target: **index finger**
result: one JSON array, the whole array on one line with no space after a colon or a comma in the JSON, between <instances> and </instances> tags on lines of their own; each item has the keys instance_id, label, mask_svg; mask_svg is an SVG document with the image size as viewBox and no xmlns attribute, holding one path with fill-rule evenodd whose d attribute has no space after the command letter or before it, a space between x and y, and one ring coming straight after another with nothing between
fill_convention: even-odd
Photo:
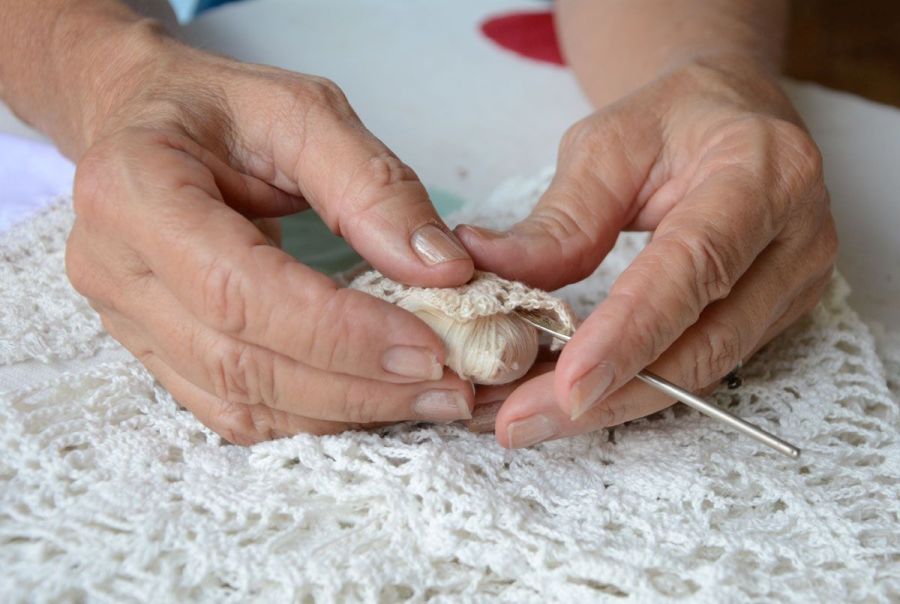
<instances>
[{"instance_id":1,"label":"index finger","mask_svg":"<svg viewBox=\"0 0 900 604\"><path fill-rule=\"evenodd\" d=\"M615 282L608 296L582 325L561 354L556 383L557 395L563 410L576 417L629 381L639 371L653 362L697 319L708 304L724 297L757 257L777 236L780 226L763 188L748 174L740 170L728 169L709 177L670 211L659 225L652 240Z\"/></svg>"},{"instance_id":2,"label":"index finger","mask_svg":"<svg viewBox=\"0 0 900 604\"><path fill-rule=\"evenodd\" d=\"M141 170L112 174L126 180L133 206L126 223L118 223L148 267L199 321L222 333L279 353L319 369L382 380L401 381L438 379L442 373L444 351L442 342L434 332L413 315L393 305L357 291L338 288L330 278L307 267L280 250L268 245L260 230L220 200L212 175L183 151L161 147L145 158Z\"/></svg>"}]
</instances>

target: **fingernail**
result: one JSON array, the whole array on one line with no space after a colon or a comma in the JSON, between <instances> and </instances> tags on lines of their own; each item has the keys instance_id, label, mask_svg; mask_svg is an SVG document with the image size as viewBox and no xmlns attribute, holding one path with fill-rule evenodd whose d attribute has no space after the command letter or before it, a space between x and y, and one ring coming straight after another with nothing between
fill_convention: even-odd
<instances>
[{"instance_id":1,"label":"fingernail","mask_svg":"<svg viewBox=\"0 0 900 604\"><path fill-rule=\"evenodd\" d=\"M415 231L412 235L410 241L411 245L421 260L429 266L463 258L469 258L468 254L454 236L436 225L432 224L426 224Z\"/></svg>"},{"instance_id":2,"label":"fingernail","mask_svg":"<svg viewBox=\"0 0 900 604\"><path fill-rule=\"evenodd\" d=\"M569 399L571 411L571 418L575 420L586 412L602 399L614 381L615 375L613 364L603 361L587 373L574 384Z\"/></svg>"},{"instance_id":3,"label":"fingernail","mask_svg":"<svg viewBox=\"0 0 900 604\"><path fill-rule=\"evenodd\" d=\"M382 367L386 371L400 376L423 380L439 380L443 374L443 367L438 362L435 354L427 348L412 346L395 346L388 349L382 357Z\"/></svg>"},{"instance_id":4,"label":"fingernail","mask_svg":"<svg viewBox=\"0 0 900 604\"><path fill-rule=\"evenodd\" d=\"M436 422L450 422L460 420L467 420L472 418L472 414L464 397L461 393L455 390L429 390L419 395L415 400L412 406L413 413L423 419Z\"/></svg>"},{"instance_id":5,"label":"fingernail","mask_svg":"<svg viewBox=\"0 0 900 604\"><path fill-rule=\"evenodd\" d=\"M539 414L510 423L507 429L507 434L510 448L522 448L529 447L555 437L558 435L558 426L555 419L546 415Z\"/></svg>"},{"instance_id":6,"label":"fingernail","mask_svg":"<svg viewBox=\"0 0 900 604\"><path fill-rule=\"evenodd\" d=\"M460 226L460 228L469 230L475 233L478 237L489 240L494 240L506 237L510 234L508 232L477 226L465 224Z\"/></svg>"},{"instance_id":7,"label":"fingernail","mask_svg":"<svg viewBox=\"0 0 900 604\"><path fill-rule=\"evenodd\" d=\"M504 401L496 401L498 402L477 405L472 413L472 419L467 422L467 427L471 432L478 433L489 433L495 430L496 417Z\"/></svg>"}]
</instances>

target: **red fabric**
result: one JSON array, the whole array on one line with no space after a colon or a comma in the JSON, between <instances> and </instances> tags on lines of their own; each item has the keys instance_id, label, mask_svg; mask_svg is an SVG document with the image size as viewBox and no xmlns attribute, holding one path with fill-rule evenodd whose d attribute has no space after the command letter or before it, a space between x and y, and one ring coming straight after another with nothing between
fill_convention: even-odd
<instances>
[{"instance_id":1,"label":"red fabric","mask_svg":"<svg viewBox=\"0 0 900 604\"><path fill-rule=\"evenodd\" d=\"M489 18L481 24L481 30L484 35L500 46L527 58L559 65L565 65L559 46L554 26L552 12L546 10L540 12L516 12Z\"/></svg>"}]
</instances>

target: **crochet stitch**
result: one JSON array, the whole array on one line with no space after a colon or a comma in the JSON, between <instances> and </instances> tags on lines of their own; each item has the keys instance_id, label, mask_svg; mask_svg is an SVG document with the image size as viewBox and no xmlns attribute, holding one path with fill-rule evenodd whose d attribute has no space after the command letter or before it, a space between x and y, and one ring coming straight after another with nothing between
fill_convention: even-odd
<instances>
[{"instance_id":1,"label":"crochet stitch","mask_svg":"<svg viewBox=\"0 0 900 604\"><path fill-rule=\"evenodd\" d=\"M510 382L523 376L534 362L537 353L538 335L535 329L517 317L514 311L524 309L549 318L567 334L574 333L577 321L570 307L563 301L543 291L518 282L509 281L491 273L478 271L468 283L454 288L426 288L409 286L395 282L376 271L368 271L350 282L351 287L395 304L418 315L441 336L447 349L446 365L463 377L479 384L500 384ZM552 347L557 348L563 344L554 340Z\"/></svg>"},{"instance_id":2,"label":"crochet stitch","mask_svg":"<svg viewBox=\"0 0 900 604\"><path fill-rule=\"evenodd\" d=\"M838 277L812 315L772 342L744 366L742 388L715 392L716 403L799 444L805 450L799 462L787 459L682 405L617 428L516 451L503 450L490 435L474 435L457 425L402 424L375 431L320 437L301 435L245 448L226 444L183 409L106 333L90 307L67 284L63 262L65 240L73 222L69 201L0 238L0 569L0 591L6 601L119 601L610 602L686 601L697 602L897 602L900 598L900 420L871 334L847 303L847 287ZM547 184L549 174L509 183L485 203L467 207L458 219L503 228L526 213ZM584 317L645 241L642 235L625 234L594 276L559 293Z\"/></svg>"}]
</instances>

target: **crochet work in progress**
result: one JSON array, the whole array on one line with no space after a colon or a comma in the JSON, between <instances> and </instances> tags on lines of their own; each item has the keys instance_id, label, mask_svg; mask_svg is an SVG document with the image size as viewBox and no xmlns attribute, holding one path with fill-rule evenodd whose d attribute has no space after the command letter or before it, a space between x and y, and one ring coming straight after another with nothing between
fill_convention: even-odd
<instances>
[{"instance_id":1,"label":"crochet work in progress","mask_svg":"<svg viewBox=\"0 0 900 604\"><path fill-rule=\"evenodd\" d=\"M325 437L302 435L245 448L226 444L175 403L141 366L106 335L93 311L68 285L64 272L64 243L73 218L67 201L0 239L0 591L6 601L144 601L595 602L699 601L896 602L900 599L900 447L898 409L871 334L847 303L847 288L838 277L812 315L770 344L744 367L742 388L713 395L719 405L802 446L800 461L790 460L681 405L628 425L518 451L500 449L491 435L475 435L456 425L409 424ZM501 228L525 214L548 182L548 173L528 182L511 182L484 203L464 209L458 219ZM559 292L583 318L646 239L626 233L603 266L587 280ZM897 368L898 357L889 346L887 363Z\"/></svg>"},{"instance_id":2,"label":"crochet work in progress","mask_svg":"<svg viewBox=\"0 0 900 604\"><path fill-rule=\"evenodd\" d=\"M538 332L514 314L516 310L527 310L549 319L566 334L574 333L577 322L572 310L562 301L543 291L501 278L491 273L478 271L470 282L455 288L430 288L412 287L395 282L376 271L369 271L352 280L351 287L397 305L419 316L442 337L447 353L446 364L459 375L478 384L501 384L511 382L523 376L533 364L538 352ZM560 348L563 342L553 341L551 348Z\"/></svg>"}]
</instances>

